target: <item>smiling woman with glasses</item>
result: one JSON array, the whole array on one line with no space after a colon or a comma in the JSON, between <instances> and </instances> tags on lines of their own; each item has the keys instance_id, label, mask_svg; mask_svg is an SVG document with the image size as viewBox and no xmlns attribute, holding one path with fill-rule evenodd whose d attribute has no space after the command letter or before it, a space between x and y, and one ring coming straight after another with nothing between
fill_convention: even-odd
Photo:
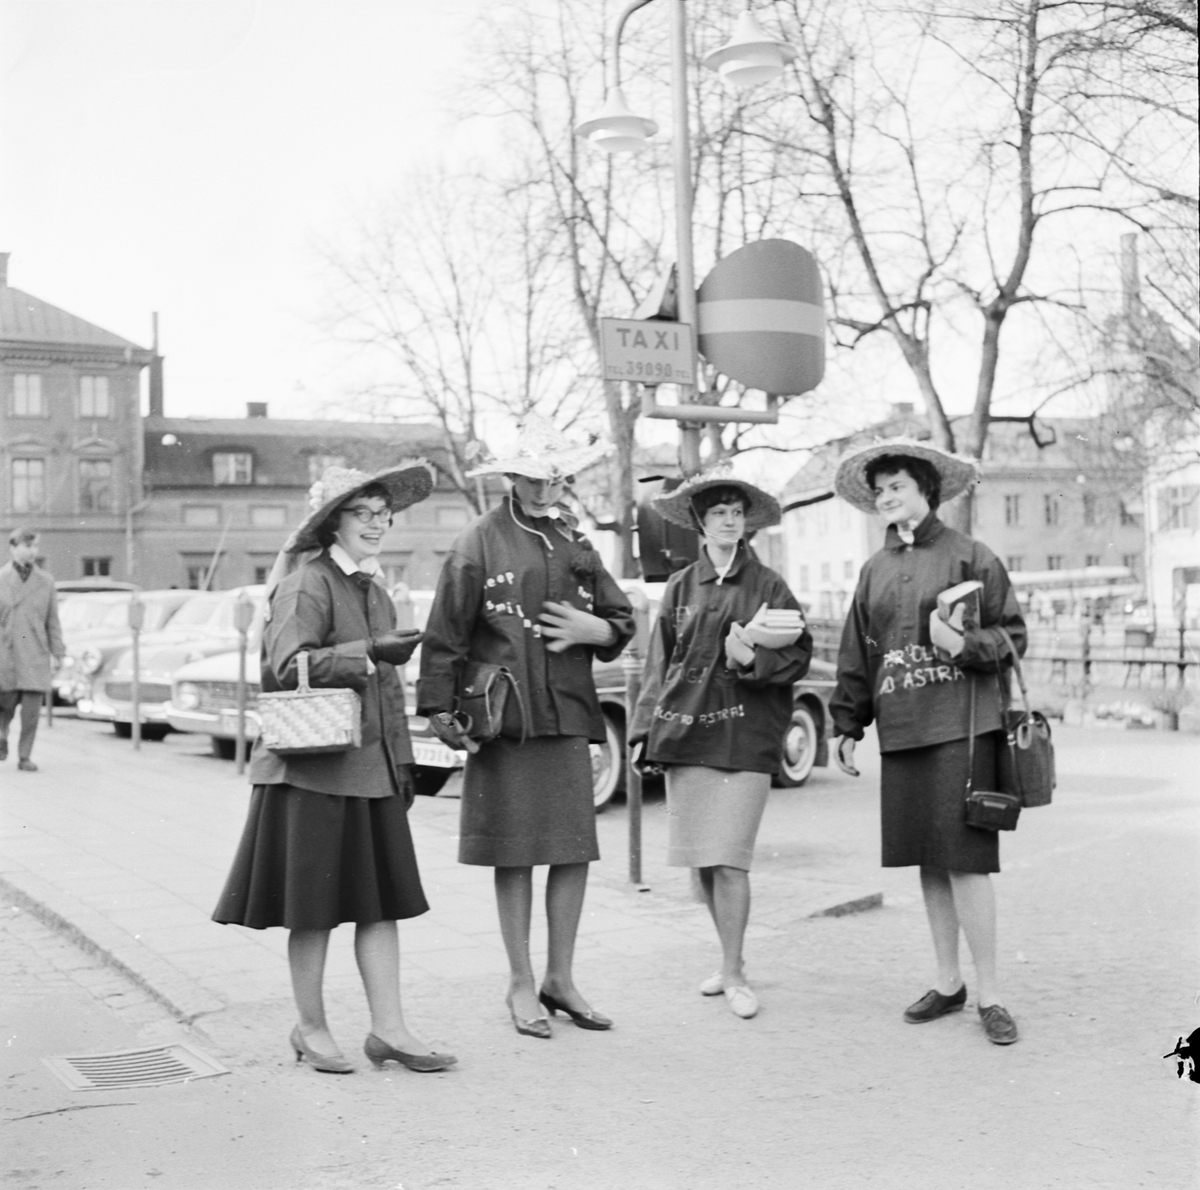
<instances>
[{"instance_id":1,"label":"smiling woman with glasses","mask_svg":"<svg viewBox=\"0 0 1200 1190\"><path fill-rule=\"evenodd\" d=\"M420 642L421 633L396 631L395 610L381 581L378 557L394 512L426 498L432 489L432 468L418 459L372 477L342 468L329 468L310 493L310 514L285 546L268 585L269 616L263 639L262 688L265 692L297 689L300 655L306 654L311 687L355 689L361 701L361 744L342 750L276 756L257 740L251 763L252 799L243 838L213 919L259 929L279 925L289 930L288 955L299 1021L288 1039L296 1058L325 1073L349 1073L354 1069L332 1038L323 1003L323 974L331 929L342 923L355 923L354 951L369 1002L371 1026L363 1051L376 1067L389 1060L417 1071L444 1070L457 1059L435 1051L408 1030L401 1008L397 920L427 912L407 818L413 796L412 755L399 670Z\"/></svg>"}]
</instances>

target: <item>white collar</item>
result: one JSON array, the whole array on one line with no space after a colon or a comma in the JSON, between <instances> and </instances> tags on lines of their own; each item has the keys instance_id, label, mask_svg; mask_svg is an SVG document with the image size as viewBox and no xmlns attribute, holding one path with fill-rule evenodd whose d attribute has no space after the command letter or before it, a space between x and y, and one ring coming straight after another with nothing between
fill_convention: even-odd
<instances>
[{"instance_id":1,"label":"white collar","mask_svg":"<svg viewBox=\"0 0 1200 1190\"><path fill-rule=\"evenodd\" d=\"M382 570L378 558L374 556L368 556L360 563L356 563L349 555L340 544L335 542L329 548L329 555L332 561L348 576L360 572L376 577L382 577Z\"/></svg>"}]
</instances>

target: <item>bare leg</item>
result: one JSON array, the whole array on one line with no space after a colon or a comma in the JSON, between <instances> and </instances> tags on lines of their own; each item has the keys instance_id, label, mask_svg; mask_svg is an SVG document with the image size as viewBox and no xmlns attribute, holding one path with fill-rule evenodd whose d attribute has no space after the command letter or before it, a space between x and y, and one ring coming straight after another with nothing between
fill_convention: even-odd
<instances>
[{"instance_id":1,"label":"bare leg","mask_svg":"<svg viewBox=\"0 0 1200 1190\"><path fill-rule=\"evenodd\" d=\"M743 967L743 948L751 901L749 874L744 870L723 865L701 870L710 874L713 905L712 911L722 949L722 980L725 987L743 986L746 982Z\"/></svg>"},{"instance_id":2,"label":"bare leg","mask_svg":"<svg viewBox=\"0 0 1200 1190\"><path fill-rule=\"evenodd\" d=\"M955 908L970 949L978 982L978 1006L983 1007L1002 1003L997 982L996 967L997 938L995 897L992 883L988 874L949 872L949 878Z\"/></svg>"},{"instance_id":3,"label":"bare leg","mask_svg":"<svg viewBox=\"0 0 1200 1190\"><path fill-rule=\"evenodd\" d=\"M532 902L532 867L497 867L494 871L494 881L501 932L510 966L510 1002L513 1012L524 1021L542 1016L537 996L529 948Z\"/></svg>"},{"instance_id":4,"label":"bare leg","mask_svg":"<svg viewBox=\"0 0 1200 1190\"><path fill-rule=\"evenodd\" d=\"M959 961L959 937L960 923L950 874L944 870L922 866L920 870L921 884L935 951L937 966L936 990L943 995L953 995L963 984Z\"/></svg>"},{"instance_id":5,"label":"bare leg","mask_svg":"<svg viewBox=\"0 0 1200 1190\"><path fill-rule=\"evenodd\" d=\"M355 954L371 1013L371 1032L395 1048L414 1054L430 1054L431 1049L408 1031L402 1013L399 979L399 947L396 921L390 920L357 925L355 936Z\"/></svg>"},{"instance_id":6,"label":"bare leg","mask_svg":"<svg viewBox=\"0 0 1200 1190\"><path fill-rule=\"evenodd\" d=\"M546 907L548 926L548 962L543 988L559 1001L578 1012L588 1012L589 1006L575 988L573 981L573 957L589 871L588 862L581 863L552 865L549 870L546 893Z\"/></svg>"},{"instance_id":7,"label":"bare leg","mask_svg":"<svg viewBox=\"0 0 1200 1190\"><path fill-rule=\"evenodd\" d=\"M288 939L288 956L294 997L298 1012L300 1033L311 1048L318 1053L332 1055L341 1053L328 1028L323 998L323 977L330 934L330 930L291 930Z\"/></svg>"}]
</instances>

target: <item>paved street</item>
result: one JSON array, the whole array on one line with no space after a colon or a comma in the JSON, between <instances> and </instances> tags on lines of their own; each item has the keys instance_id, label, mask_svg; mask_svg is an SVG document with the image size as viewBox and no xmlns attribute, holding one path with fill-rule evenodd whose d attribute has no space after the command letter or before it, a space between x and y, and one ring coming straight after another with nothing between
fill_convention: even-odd
<instances>
[{"instance_id":1,"label":"paved street","mask_svg":"<svg viewBox=\"0 0 1200 1190\"><path fill-rule=\"evenodd\" d=\"M503 1009L504 969L487 871L455 864L456 801L419 798L412 819L432 913L402 927L406 1008L418 1032L461 1055L457 1071L429 1076L369 1069L339 1080L292 1066L285 1039L293 1020L281 934L219 927L207 920L240 829L248 792L229 763L209 758L205 741L178 736L135 752L96 725L61 719L38 737L39 774L0 769L0 875L5 885L4 1182L15 1187L232 1187L250 1190L373 1186L611 1190L679 1190L697 1187L1192 1187L1199 1087L1178 1079L1163 1054L1200 1023L1197 962L1200 739L1168 733L1059 728L1060 788L1053 808L1028 813L1004 847L1000 878L1002 973L1023 1040L1007 1050L985 1044L974 1009L919 1029L902 1023L899 1011L930 984L929 943L914 873L877 868L877 757L858 782L820 769L804 789L774 792L759 842L748 964L765 1006L758 1020L742 1023L694 989L715 964L711 928L681 872L664 868L662 802L647 805L643 891L628 883L623 806L600 817L603 860L594 867L577 965L580 987L619 1024L610 1036L558 1025L551 1044L515 1036ZM121 1092L67 1092L39 1059L184 1036L230 1067L232 1074L183 1086ZM367 1020L346 929L334 936L329 977L330 1018L347 1054L356 1054ZM883 893L883 907L843 916L820 915Z\"/></svg>"}]
</instances>

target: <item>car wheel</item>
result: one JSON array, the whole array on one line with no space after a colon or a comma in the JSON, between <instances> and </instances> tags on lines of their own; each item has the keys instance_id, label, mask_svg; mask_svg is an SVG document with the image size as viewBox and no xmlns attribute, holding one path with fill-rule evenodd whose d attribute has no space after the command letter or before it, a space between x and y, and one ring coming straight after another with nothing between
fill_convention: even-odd
<instances>
[{"instance_id":1,"label":"car wheel","mask_svg":"<svg viewBox=\"0 0 1200 1190\"><path fill-rule=\"evenodd\" d=\"M783 753L780 770L773 782L782 787L798 787L805 783L814 767L819 743L819 733L814 717L807 707L801 705L794 708L792 720L785 734Z\"/></svg>"},{"instance_id":2,"label":"car wheel","mask_svg":"<svg viewBox=\"0 0 1200 1190\"><path fill-rule=\"evenodd\" d=\"M236 739L232 738L210 736L211 754L218 759L232 761L236 759ZM245 741L245 754L248 759L251 749L251 741Z\"/></svg>"},{"instance_id":3,"label":"car wheel","mask_svg":"<svg viewBox=\"0 0 1200 1190\"><path fill-rule=\"evenodd\" d=\"M141 738L146 741L162 741L170 733L171 729L169 725L161 724L142 724L141 731Z\"/></svg>"},{"instance_id":4,"label":"car wheel","mask_svg":"<svg viewBox=\"0 0 1200 1190\"><path fill-rule=\"evenodd\" d=\"M415 790L416 794L423 796L436 796L444 786L453 770L448 768L425 766L414 766L412 771Z\"/></svg>"},{"instance_id":5,"label":"car wheel","mask_svg":"<svg viewBox=\"0 0 1200 1190\"><path fill-rule=\"evenodd\" d=\"M116 736L123 739L130 739L132 736L132 724L127 722L114 721L112 724L113 731Z\"/></svg>"},{"instance_id":6,"label":"car wheel","mask_svg":"<svg viewBox=\"0 0 1200 1190\"><path fill-rule=\"evenodd\" d=\"M608 714L604 714L605 740L603 744L592 744L590 748L592 765L594 805L597 811L604 809L612 800L620 787L624 757L624 733L621 725Z\"/></svg>"}]
</instances>

